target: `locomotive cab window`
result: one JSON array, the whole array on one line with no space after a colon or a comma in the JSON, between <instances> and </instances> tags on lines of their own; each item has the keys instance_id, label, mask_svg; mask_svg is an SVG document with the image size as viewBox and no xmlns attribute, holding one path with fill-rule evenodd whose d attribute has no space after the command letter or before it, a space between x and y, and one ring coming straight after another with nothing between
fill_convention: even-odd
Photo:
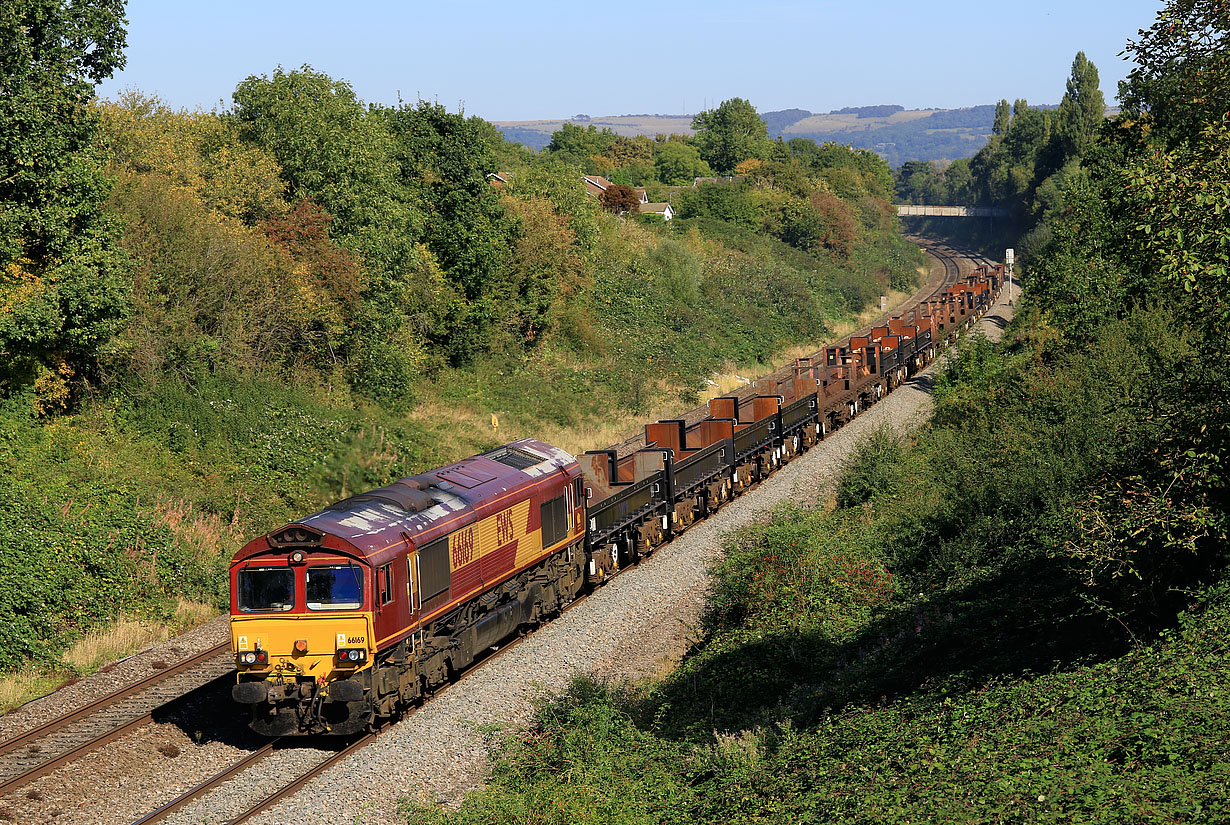
<instances>
[{"instance_id":1,"label":"locomotive cab window","mask_svg":"<svg viewBox=\"0 0 1230 825\"><path fill-rule=\"evenodd\" d=\"M277 568L243 568L237 574L237 599L239 609L244 612L284 612L293 609L295 601L294 571L288 567Z\"/></svg>"},{"instance_id":2,"label":"locomotive cab window","mask_svg":"<svg viewBox=\"0 0 1230 825\"><path fill-rule=\"evenodd\" d=\"M390 603L394 599L393 582L393 567L391 563L383 566L378 572L378 582L380 597L380 603L382 606Z\"/></svg>"},{"instance_id":3,"label":"locomotive cab window","mask_svg":"<svg viewBox=\"0 0 1230 825\"><path fill-rule=\"evenodd\" d=\"M351 610L361 608L363 600L363 569L356 565L332 565L308 567L305 574L306 592L306 603L309 610Z\"/></svg>"}]
</instances>

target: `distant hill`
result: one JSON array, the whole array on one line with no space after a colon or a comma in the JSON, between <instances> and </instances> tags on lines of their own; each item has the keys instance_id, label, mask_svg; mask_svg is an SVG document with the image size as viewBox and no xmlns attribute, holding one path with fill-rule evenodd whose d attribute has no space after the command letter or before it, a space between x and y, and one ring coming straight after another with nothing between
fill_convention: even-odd
<instances>
[{"instance_id":1,"label":"distant hill","mask_svg":"<svg viewBox=\"0 0 1230 825\"><path fill-rule=\"evenodd\" d=\"M770 126L770 134L784 140L799 137L812 139L818 143L833 141L875 151L896 167L909 160L953 160L972 156L985 144L990 135L994 116L994 104L951 110L937 109L907 110L897 104L847 108L828 113L795 118L793 109L789 124L776 131L773 127L777 113L767 113L762 116Z\"/></svg>"},{"instance_id":2,"label":"distant hill","mask_svg":"<svg viewBox=\"0 0 1230 825\"><path fill-rule=\"evenodd\" d=\"M529 121L491 121L508 140L538 150L548 145L554 132L559 130L566 121L582 127L592 125L598 129L609 129L614 133L630 137L641 135L653 137L659 134L693 134L691 127L693 115L642 115L600 116L577 115L570 118Z\"/></svg>"},{"instance_id":3,"label":"distant hill","mask_svg":"<svg viewBox=\"0 0 1230 825\"><path fill-rule=\"evenodd\" d=\"M906 110L901 105L887 104L845 108L822 115L798 108L762 113L770 135L785 140L797 137L809 138L817 142L834 141L874 150L895 167L909 160L953 160L974 155L990 136L994 112L993 104L953 110L937 109ZM691 134L692 115L632 114L619 116L597 116L579 115L565 119L529 121L505 121L493 123L507 139L537 150L549 145L551 134L567 122L604 128L623 135Z\"/></svg>"}]
</instances>

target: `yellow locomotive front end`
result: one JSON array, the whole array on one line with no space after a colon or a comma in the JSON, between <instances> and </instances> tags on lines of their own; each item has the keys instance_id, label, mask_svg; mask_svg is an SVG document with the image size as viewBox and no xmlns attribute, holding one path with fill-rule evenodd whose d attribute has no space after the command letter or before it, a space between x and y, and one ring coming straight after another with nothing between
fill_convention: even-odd
<instances>
[{"instance_id":1,"label":"yellow locomotive front end","mask_svg":"<svg viewBox=\"0 0 1230 825\"><path fill-rule=\"evenodd\" d=\"M234 700L251 708L251 727L260 734L277 736L311 733L349 734L363 730L372 720L371 669L375 651L372 622L369 567L357 561L317 550L293 549L238 558L232 567L231 638L238 674L232 693Z\"/></svg>"}]
</instances>

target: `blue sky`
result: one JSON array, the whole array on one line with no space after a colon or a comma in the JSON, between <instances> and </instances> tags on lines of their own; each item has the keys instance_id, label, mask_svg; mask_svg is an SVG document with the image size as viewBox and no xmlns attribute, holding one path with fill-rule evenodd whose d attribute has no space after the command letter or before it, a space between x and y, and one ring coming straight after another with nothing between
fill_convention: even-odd
<instances>
[{"instance_id":1,"label":"blue sky","mask_svg":"<svg viewBox=\"0 0 1230 825\"><path fill-rule=\"evenodd\" d=\"M1031 3L988 0L764 2L665 0L623 4L570 2L356 2L343 12L343 3L308 0L216 0L206 3L129 0L128 67L99 89L105 98L129 87L157 95L175 107L208 109L230 102L231 91L242 78L306 64L351 84L363 100L386 103L424 98L495 121L636 113L690 114L734 96L746 97L762 112L796 107L818 112L849 106L893 103L910 108L952 108L1024 98L1035 104L1059 102L1074 54L1082 49L1096 65L1109 103L1128 67L1118 55L1127 39L1151 24L1162 0L1035 0Z\"/></svg>"}]
</instances>

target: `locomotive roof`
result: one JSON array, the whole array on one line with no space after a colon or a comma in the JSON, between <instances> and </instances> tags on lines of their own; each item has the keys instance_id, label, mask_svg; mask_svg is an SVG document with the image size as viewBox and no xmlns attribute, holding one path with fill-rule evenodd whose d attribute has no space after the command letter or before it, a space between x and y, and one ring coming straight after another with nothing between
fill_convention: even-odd
<instances>
[{"instance_id":1,"label":"locomotive roof","mask_svg":"<svg viewBox=\"0 0 1230 825\"><path fill-rule=\"evenodd\" d=\"M457 521L459 527L469 522L474 511L508 492L525 486L575 463L574 457L565 451L533 439L524 439L496 449L426 473L402 479L384 487L351 496L293 523L343 539L366 556L373 556L402 542L407 535L413 541L441 521ZM235 560L267 550L271 544L259 538L242 549Z\"/></svg>"}]
</instances>

